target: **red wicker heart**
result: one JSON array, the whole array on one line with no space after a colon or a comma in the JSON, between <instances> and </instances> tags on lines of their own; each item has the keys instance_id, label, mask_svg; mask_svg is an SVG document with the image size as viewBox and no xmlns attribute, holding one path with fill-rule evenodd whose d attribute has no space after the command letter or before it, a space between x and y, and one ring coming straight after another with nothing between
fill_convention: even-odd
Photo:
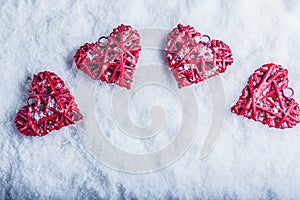
<instances>
[{"instance_id":1,"label":"red wicker heart","mask_svg":"<svg viewBox=\"0 0 300 200\"><path fill-rule=\"evenodd\" d=\"M69 89L65 85L62 79L58 77L55 73L47 71L38 73L38 75L34 75L27 103L28 105L24 106L17 114L15 120L16 126L19 132L25 135L30 136L42 136L47 135L50 131L59 129L63 127L74 123L82 118L82 116L74 101L74 97L70 93Z\"/></svg>"},{"instance_id":2,"label":"red wicker heart","mask_svg":"<svg viewBox=\"0 0 300 200\"><path fill-rule=\"evenodd\" d=\"M126 26L122 24L113 30L108 37L102 37L95 43L90 44L88 43L78 49L74 57L77 68L82 71L88 74L92 79L96 80L100 80L109 83L114 83L122 87L131 88L131 84L133 80L133 74L138 60L139 54L140 49L141 51L140 42L140 36L138 32L130 26ZM99 41L104 38L108 41L106 43Z\"/></svg>"},{"instance_id":3,"label":"red wicker heart","mask_svg":"<svg viewBox=\"0 0 300 200\"><path fill-rule=\"evenodd\" d=\"M168 34L167 40L166 51L168 63L178 84L179 88L200 82L210 77L215 76L226 71L227 66L233 63L232 53L230 47L223 42L219 40L210 40L210 37L206 35L202 35L198 32L191 26L185 26L178 24L177 28L174 28L173 31ZM201 41L205 37L209 39L207 42Z\"/></svg>"},{"instance_id":4,"label":"red wicker heart","mask_svg":"<svg viewBox=\"0 0 300 200\"><path fill-rule=\"evenodd\" d=\"M272 64L266 64L258 69L249 77L248 82L245 88L243 89L242 94L239 98L238 102L230 110L238 115L241 115L253 120L261 122L268 125L269 127L282 128L290 128L294 126L300 122L300 109L298 103L292 98L285 96L285 91L292 88L288 88L288 71L280 65L276 65L271 63Z\"/></svg>"}]
</instances>

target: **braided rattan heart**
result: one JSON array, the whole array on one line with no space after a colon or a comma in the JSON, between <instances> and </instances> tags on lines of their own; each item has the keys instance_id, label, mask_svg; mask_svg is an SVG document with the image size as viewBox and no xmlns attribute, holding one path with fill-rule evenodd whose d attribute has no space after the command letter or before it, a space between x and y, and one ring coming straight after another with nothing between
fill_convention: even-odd
<instances>
[{"instance_id":1,"label":"braided rattan heart","mask_svg":"<svg viewBox=\"0 0 300 200\"><path fill-rule=\"evenodd\" d=\"M44 72L41 72L36 75L34 75L28 99L27 105L22 108L17 114L15 120L16 126L19 132L25 135L30 136L43 136L47 134L53 130L57 130L63 127L74 123L82 118L82 116L74 101L74 97L70 93L69 89L65 85L62 79L58 77L55 73L47 71Z\"/></svg>"},{"instance_id":2,"label":"braided rattan heart","mask_svg":"<svg viewBox=\"0 0 300 200\"><path fill-rule=\"evenodd\" d=\"M232 64L233 60L231 51L230 47L220 40L214 40L210 41L210 37L206 35L202 35L198 32L191 26L184 26L180 24L168 34L167 40L166 51L168 63L178 84L179 88L200 82L210 77L215 76L226 71L227 66ZM208 41L203 41L204 37L208 39Z\"/></svg>"},{"instance_id":3,"label":"braided rattan heart","mask_svg":"<svg viewBox=\"0 0 300 200\"><path fill-rule=\"evenodd\" d=\"M292 98L285 95L285 90L289 89L293 91L291 88L288 88L288 71L281 66L277 65L270 63L272 64L266 64L258 69L249 77L248 82L245 88L243 89L242 94L239 98L238 102L230 110L238 115L241 115L259 122L266 124L270 127L281 128L290 128L294 126L300 122L300 109L298 103Z\"/></svg>"},{"instance_id":4,"label":"braided rattan heart","mask_svg":"<svg viewBox=\"0 0 300 200\"><path fill-rule=\"evenodd\" d=\"M130 90L133 79L134 70L135 70L139 55L139 51L141 50L140 43L140 37L139 33L130 26L126 26L122 24L113 30L111 34L107 37L101 37L98 42L90 44L88 43L78 49L74 57L77 68L82 71L88 74L92 79L99 80L109 83L114 83L122 87L125 87ZM100 39L106 39L106 42L101 42Z\"/></svg>"}]
</instances>

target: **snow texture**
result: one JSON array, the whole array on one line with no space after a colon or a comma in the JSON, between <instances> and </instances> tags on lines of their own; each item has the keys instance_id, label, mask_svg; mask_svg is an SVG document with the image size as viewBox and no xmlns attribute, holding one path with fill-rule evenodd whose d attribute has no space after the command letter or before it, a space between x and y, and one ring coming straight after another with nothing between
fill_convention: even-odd
<instances>
[{"instance_id":1,"label":"snow texture","mask_svg":"<svg viewBox=\"0 0 300 200\"><path fill-rule=\"evenodd\" d=\"M300 1L294 0L244 0L238 1L212 0L170 0L166 1L144 0L129 0L125 1L107 0L64 0L60 1L12 0L0 0L0 49L1 76L0 83L0 199L213 199L298 199L300 195L300 138L299 134L300 126L285 131L268 128L259 123L232 114L229 109L237 100L250 74L262 64L272 62L285 66L289 71L289 84L295 91L294 99L300 101L299 67L300 45ZM119 172L106 167L91 156L82 145L75 126L66 127L41 138L24 136L17 132L13 122L16 113L23 106L28 94L32 76L40 71L49 70L58 74L65 82L72 92L75 78L78 73L73 60L73 56L79 46L97 40L99 36L108 34L113 28L122 23L131 25L137 29L148 27L171 29L179 23L192 25L199 31L224 41L231 46L235 61L222 76L226 97L226 114L221 136L213 152L204 160L198 160L200 148L209 127L212 110L208 88L204 82L192 87L198 96L200 122L197 137L189 150L178 160L170 166L156 172L139 175ZM151 106L159 101L167 111L176 113L176 103L170 94L163 96L167 92L154 86L136 93L129 108L129 114L133 121L140 125L149 123L149 116L144 114ZM146 151L141 144L137 144L136 150L126 139L126 143L114 136L117 131L115 125L110 123L110 112L107 108L112 87L104 83L100 83L97 89L99 101L97 107L99 123L104 124L104 129L114 144L130 151ZM170 129L160 142L145 149L151 152L173 138L170 131L177 128L177 117L165 126ZM136 68L151 61L145 51L142 55ZM154 54L158 63L166 63L162 52ZM166 75L176 84L171 74L166 70Z\"/></svg>"}]
</instances>

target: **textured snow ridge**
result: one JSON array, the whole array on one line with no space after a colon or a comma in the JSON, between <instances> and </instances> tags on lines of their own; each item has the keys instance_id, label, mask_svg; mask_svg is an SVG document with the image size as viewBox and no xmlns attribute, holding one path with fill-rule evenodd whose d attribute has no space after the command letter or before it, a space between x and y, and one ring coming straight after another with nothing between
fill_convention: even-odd
<instances>
[{"instance_id":1,"label":"textured snow ridge","mask_svg":"<svg viewBox=\"0 0 300 200\"><path fill-rule=\"evenodd\" d=\"M213 199L298 199L300 195L299 187L300 183L300 125L288 130L271 129L259 123L232 114L229 109L237 100L251 73L262 64L271 62L282 65L289 70L289 86L295 90L294 98L300 102L299 68L300 42L300 1L294 0L237 1L181 0L156 1L152 0L132 0L122 1L106 0L100 1L92 0L38 1L32 0L16 1L0 0L0 61L1 65L0 72L0 199ZM82 144L77 130L75 126L66 127L41 138L26 137L17 132L13 122L16 113L24 104L27 97L33 74L46 70L53 71L62 78L73 93L75 77L80 74L74 65L73 57L78 47L86 42L96 41L101 35L106 35L120 23L129 24L138 30L147 27L165 28L171 30L179 23L192 25L201 32L225 41L231 48L236 62L221 76L225 90L226 110L224 125L221 136L213 152L205 160L199 160L199 151L209 128L213 107L207 86L204 82L191 87L197 96L200 119L197 136L193 144L184 155L170 166L156 172L139 175L115 171L105 166L93 158ZM164 96L163 88L148 88L137 93L131 101L129 107L129 115L137 124L142 125L149 123L148 111L152 104L160 100L163 105L172 105L165 110L178 109L172 95ZM118 133L116 125L111 122L110 112L107 108L113 86L100 82L97 87L97 100L98 120L102 122L108 138L114 143L129 151L135 150L130 143L123 143L116 137ZM137 71L144 64L153 62L166 64L165 53L142 49ZM178 121L172 119L167 125L171 131L178 126ZM170 141L171 135L165 135L163 141L158 141L157 145ZM172 83L176 84L170 72L166 70L166 75ZM142 151L146 148L142 144L136 147L137 151ZM157 94L161 95L161 99L157 99Z\"/></svg>"}]
</instances>

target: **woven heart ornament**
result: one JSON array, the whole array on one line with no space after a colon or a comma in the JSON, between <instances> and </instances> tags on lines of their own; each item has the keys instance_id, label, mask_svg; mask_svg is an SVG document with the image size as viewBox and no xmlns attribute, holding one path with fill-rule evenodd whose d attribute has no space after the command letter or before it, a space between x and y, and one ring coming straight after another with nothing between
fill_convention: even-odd
<instances>
[{"instance_id":1,"label":"woven heart ornament","mask_svg":"<svg viewBox=\"0 0 300 200\"><path fill-rule=\"evenodd\" d=\"M262 123L266 124L270 127L280 128L282 129L286 128L290 128L294 126L300 122L300 109L298 103L292 98L286 95L288 90L293 91L292 89L288 87L288 71L280 65L276 65L272 63L270 64L266 64L258 69L249 77L248 82L237 102L231 109L232 112L237 114ZM292 92L291 96L294 94Z\"/></svg>"},{"instance_id":2,"label":"woven heart ornament","mask_svg":"<svg viewBox=\"0 0 300 200\"><path fill-rule=\"evenodd\" d=\"M198 32L191 26L185 26L178 24L177 28L174 28L173 31L168 34L167 38L166 51L166 55L168 62L169 67L171 70L178 84L179 88L191 85L203 81L208 78L215 76L221 73L225 72L226 68L233 63L232 53L230 47L220 40L210 40L210 37L207 35L202 35ZM204 38L208 39L208 41L203 41Z\"/></svg>"},{"instance_id":3,"label":"woven heart ornament","mask_svg":"<svg viewBox=\"0 0 300 200\"><path fill-rule=\"evenodd\" d=\"M113 83L125 88L130 89L133 80L133 76L139 56L139 51L141 50L140 41L140 36L138 32L130 26L127 26L122 24L116 28L111 32L109 36L105 37L100 37L96 43L87 43L79 48L76 53L74 57L77 68L82 71L88 74L92 79L96 80L100 80L109 83Z\"/></svg>"},{"instance_id":4,"label":"woven heart ornament","mask_svg":"<svg viewBox=\"0 0 300 200\"><path fill-rule=\"evenodd\" d=\"M54 130L58 130L64 126L67 126L76 122L82 119L82 116L75 102L74 103L74 98L70 93L69 89L65 85L62 79L52 72L46 71L45 72L41 72L36 75L34 75L28 99L27 104L20 110L18 112L15 119L15 123L18 131L25 135L30 136L42 136L47 135L50 131Z\"/></svg>"}]
</instances>

